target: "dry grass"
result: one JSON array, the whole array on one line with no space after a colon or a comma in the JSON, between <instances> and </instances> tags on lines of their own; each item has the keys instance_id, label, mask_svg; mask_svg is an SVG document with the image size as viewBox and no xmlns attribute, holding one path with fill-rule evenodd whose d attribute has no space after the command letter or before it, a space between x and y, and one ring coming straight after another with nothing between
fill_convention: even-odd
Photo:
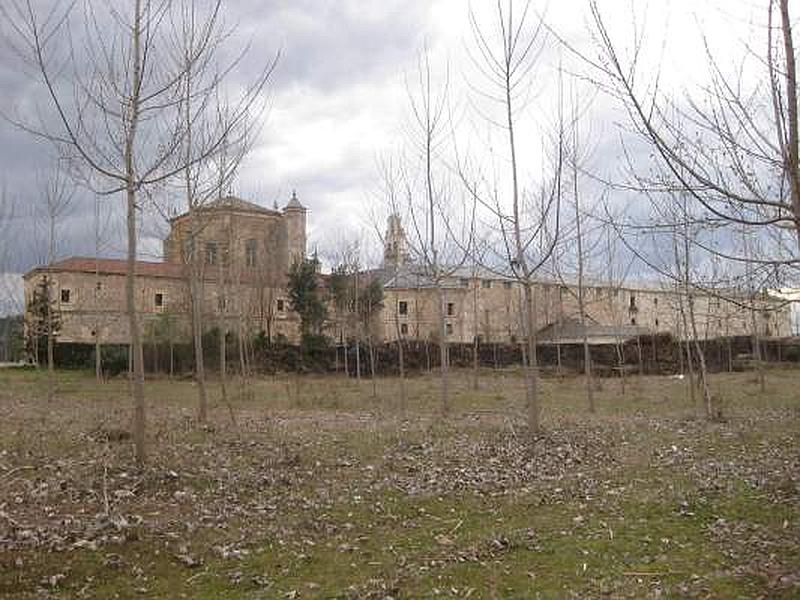
<instances>
[{"instance_id":1,"label":"dry grass","mask_svg":"<svg viewBox=\"0 0 800 600\"><path fill-rule=\"evenodd\" d=\"M428 376L406 380L407 404L403 412L398 379L358 382L334 376L280 377L254 380L245 396L232 381L234 425L228 407L215 402L208 427L199 427L194 418L195 390L192 382L159 380L148 383L150 465L144 473L133 470L127 430L130 412L125 379L99 385L82 373L59 373L59 396L48 404L43 373L3 369L0 380L0 596L249 598L316 597L591 597L600 596L793 597L800 592L800 552L798 548L800 371L772 371L764 395L750 373L715 376L714 393L723 400L726 423L706 423L686 395L686 382L668 378L632 378L623 395L618 381L601 380L595 415L587 414L582 380L547 378L543 384L544 433L534 439L524 430L522 380L515 371L483 373L476 392L468 372L455 372L453 410L446 418L440 414L437 378Z\"/></svg>"}]
</instances>

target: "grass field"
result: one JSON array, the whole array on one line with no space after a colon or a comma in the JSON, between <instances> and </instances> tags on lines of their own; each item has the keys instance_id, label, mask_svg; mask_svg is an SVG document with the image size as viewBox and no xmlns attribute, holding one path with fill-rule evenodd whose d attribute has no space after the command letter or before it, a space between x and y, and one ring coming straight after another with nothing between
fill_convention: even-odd
<instances>
[{"instance_id":1,"label":"grass field","mask_svg":"<svg viewBox=\"0 0 800 600\"><path fill-rule=\"evenodd\" d=\"M281 376L256 380L246 399L232 383L232 408L215 402L208 427L199 427L194 418L195 388L190 381L155 380L147 384L149 465L143 473L134 470L128 430L131 410L124 378L98 386L88 374L61 372L56 399L48 401L45 373L0 368L0 596L87 598L570 598L605 597L798 598L800 592L800 370L770 370L764 394L751 374L714 375L713 392L722 400L726 421L706 423L687 397L686 382L664 377L632 378L623 395L618 381L601 380L595 415L586 412L582 380L547 378L543 384L544 433L533 439L524 429L523 380L515 371L482 373L479 391L471 390L470 373L454 373L453 414L440 416L436 376L409 378L407 411L401 412L398 379L380 379L375 386L332 376Z\"/></svg>"}]
</instances>

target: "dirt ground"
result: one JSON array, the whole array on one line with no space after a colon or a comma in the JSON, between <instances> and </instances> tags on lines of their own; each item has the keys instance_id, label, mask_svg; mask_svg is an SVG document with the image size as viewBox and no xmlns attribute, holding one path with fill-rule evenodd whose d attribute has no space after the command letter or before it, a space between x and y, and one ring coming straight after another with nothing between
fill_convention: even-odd
<instances>
[{"instance_id":1,"label":"dirt ground","mask_svg":"<svg viewBox=\"0 0 800 600\"><path fill-rule=\"evenodd\" d=\"M134 469L129 431L131 407L125 378L98 385L87 373L59 372L56 398L48 401L46 373L4 368L0 372L0 596L86 598L388 598L434 597L525 598L613 597L794 598L800 594L800 370L770 370L764 393L751 373L714 375L711 387L723 406L725 421L708 423L689 397L686 381L665 377L631 378L623 389L619 380L600 380L595 415L587 412L582 379L547 377L542 386L544 432L533 437L525 429L522 379L517 371L482 371L477 391L470 372L454 372L452 414L440 414L437 376L354 381L340 376L279 376L251 381L245 394L237 381L230 382L231 406L214 400L207 426L195 421L196 389L191 381L148 381L148 468Z\"/></svg>"}]
</instances>

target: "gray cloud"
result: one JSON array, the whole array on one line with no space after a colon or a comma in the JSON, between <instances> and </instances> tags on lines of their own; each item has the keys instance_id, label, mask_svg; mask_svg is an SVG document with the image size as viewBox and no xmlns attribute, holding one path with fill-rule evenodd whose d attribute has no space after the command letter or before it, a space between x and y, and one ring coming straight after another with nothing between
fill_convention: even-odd
<instances>
[{"instance_id":1,"label":"gray cloud","mask_svg":"<svg viewBox=\"0 0 800 600\"><path fill-rule=\"evenodd\" d=\"M399 129L408 110L403 85L403 73L414 69L418 51L426 41L433 50L437 68L450 57L452 91L455 102L465 106L466 87L462 78L471 76L463 45L470 40L466 4L460 0L342 0L335 2L315 0L227 0L225 22L235 28L230 53L250 43L250 52L233 74L230 84L234 89L247 84L279 48L282 55L269 90L270 106L260 138L243 166L233 191L263 205L284 204L294 188L309 209L310 239L323 243L331 223L344 232L365 227L368 221L365 203L375 183L375 158L400 140ZM30 214L37 201L35 174L52 163L52 149L0 119L0 179L14 198L17 212L12 231L14 249L0 270L25 271L44 255ZM19 106L29 109L37 100L46 108L41 89L5 46L0 46L0 108ZM626 116L605 105L598 108L593 171L620 180L619 121ZM83 192L62 227L59 254L94 254L93 197ZM587 44L585 1L567 0L550 6L549 15L555 28L575 43ZM150 209L143 222L143 258L154 258L160 249L159 238L165 231L164 222ZM120 210L121 202L109 197L112 225L109 240L101 252L107 256L120 256L124 250ZM630 20L628 3L602 5L612 29L622 31ZM677 38L669 54L674 63L695 66L697 48ZM553 105L545 90L528 112L534 122L546 121ZM683 29L695 28L695 2L679 0L672 14L678 20L686 13ZM719 19L709 19L704 32L723 40L730 38L728 29L710 27ZM540 135L535 126L519 128L523 145L536 141ZM547 52L548 70L561 60L561 53ZM697 75L696 69L673 68L668 71L681 76ZM534 78L542 87L554 77L545 71ZM646 162L647 149L636 147L635 152ZM525 166L541 164L533 152ZM484 122L472 124L476 132L488 128ZM472 147L480 148L483 140L473 135ZM657 18L665 8L653 2ZM620 193L618 203L630 202L630 198ZM663 30L662 20L654 23ZM490 6L476 3L482 10Z\"/></svg>"},{"instance_id":2,"label":"gray cloud","mask_svg":"<svg viewBox=\"0 0 800 600\"><path fill-rule=\"evenodd\" d=\"M235 189L268 191L266 196L249 198L262 204L285 203L292 188L297 188L310 207L312 228L317 218L327 218L335 209L327 197L346 195L356 198L372 164L373 149L364 147L354 149L333 145L332 154L320 162L303 159L293 141L301 125L308 139L313 123L298 123L292 114L346 123L354 107L341 102L357 86L363 87L365 97L370 86L383 86L385 78L395 75L415 52L425 25L428 3L421 0L381 2L380 6L354 1L323 3L312 0L263 2L248 0L232 0L226 5L225 22L235 30L229 41L231 54L250 43L250 50L228 82L233 89L247 84L280 48L281 57L269 90L272 110L266 128ZM43 260L45 253L40 221L33 217L41 200L35 185L37 173L51 168L53 149L4 120L0 122L0 179L9 191L15 206L15 226L12 232L25 251L12 253L0 270L23 272ZM3 92L2 109L28 111L37 103L44 111L51 110L34 78L37 74L24 71L7 45L0 48L0 88ZM94 254L93 196L80 191L68 217L61 222L58 255ZM120 256L125 248L118 223L121 217L118 203L110 199L113 225L110 240L103 246L103 255ZM145 258L158 251L157 236L165 229L159 218L149 213L143 228ZM279 112L290 117L273 118ZM279 166L290 158L291 166ZM353 100L369 101L363 96Z\"/></svg>"}]
</instances>

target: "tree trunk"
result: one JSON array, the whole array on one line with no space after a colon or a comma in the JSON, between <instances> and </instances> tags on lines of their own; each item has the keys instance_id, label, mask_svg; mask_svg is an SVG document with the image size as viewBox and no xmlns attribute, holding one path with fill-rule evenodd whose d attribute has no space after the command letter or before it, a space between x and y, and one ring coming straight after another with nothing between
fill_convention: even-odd
<instances>
[{"instance_id":1,"label":"tree trunk","mask_svg":"<svg viewBox=\"0 0 800 600\"><path fill-rule=\"evenodd\" d=\"M589 412L593 413L596 411L594 399L594 395L592 373L591 350L588 341L588 336L584 327L583 345L584 353L584 364L586 391L589 409Z\"/></svg>"},{"instance_id":2,"label":"tree trunk","mask_svg":"<svg viewBox=\"0 0 800 600\"><path fill-rule=\"evenodd\" d=\"M472 354L473 364L473 372L472 389L476 392L479 388L479 349L478 336L475 334L473 342Z\"/></svg>"},{"instance_id":3,"label":"tree trunk","mask_svg":"<svg viewBox=\"0 0 800 600\"><path fill-rule=\"evenodd\" d=\"M530 281L526 280L523 285L525 306L525 334L527 350L527 358L525 368L526 394L526 403L528 426L531 433L536 434L540 431L540 407L538 393L538 372L536 352L535 329L535 315L533 307L533 296Z\"/></svg>"},{"instance_id":4,"label":"tree trunk","mask_svg":"<svg viewBox=\"0 0 800 600\"><path fill-rule=\"evenodd\" d=\"M361 383L361 372L360 349L360 342L359 337L356 337L355 350L356 348L356 377L359 384Z\"/></svg>"},{"instance_id":5,"label":"tree trunk","mask_svg":"<svg viewBox=\"0 0 800 600\"><path fill-rule=\"evenodd\" d=\"M751 309L752 345L752 351L756 364L757 377L759 385L759 391L763 394L766 390L766 379L763 361L762 352L755 309ZM755 297L751 301L755 304Z\"/></svg>"},{"instance_id":6,"label":"tree trunk","mask_svg":"<svg viewBox=\"0 0 800 600\"><path fill-rule=\"evenodd\" d=\"M132 366L132 392L134 405L133 434L136 464L139 468L143 468L146 461L145 431L146 425L146 413L144 391L144 380L143 349L135 303L135 269L137 250L136 215L136 196L133 181L129 180L127 190L127 235L128 241L126 287L126 305L131 342ZM127 158L132 172L132 155L129 151Z\"/></svg>"},{"instance_id":7,"label":"tree trunk","mask_svg":"<svg viewBox=\"0 0 800 600\"><path fill-rule=\"evenodd\" d=\"M786 124L788 129L786 143L787 148L783 153L786 164L784 170L789 181L790 191L798 249L800 250L800 128L798 121L798 110L796 62L792 31L792 22L789 12L789 0L780 0L781 24L784 44L786 87L785 85L786 97L785 105L787 112Z\"/></svg>"},{"instance_id":8,"label":"tree trunk","mask_svg":"<svg viewBox=\"0 0 800 600\"><path fill-rule=\"evenodd\" d=\"M126 301L130 333L133 371L132 376L132 392L134 404L133 435L135 450L135 459L138 467L143 469L146 459L145 431L146 425L146 414L144 390L144 378L143 349L135 301L135 268L137 256L137 237L136 224L137 212L136 195L137 187L135 178L134 145L139 116L139 97L142 74L141 29L141 19L142 15L141 0L135 0L134 9L134 22L132 30L132 96L130 100L128 129L125 141L124 155L126 179L127 229L127 246Z\"/></svg>"},{"instance_id":9,"label":"tree trunk","mask_svg":"<svg viewBox=\"0 0 800 600\"><path fill-rule=\"evenodd\" d=\"M640 377L644 374L643 355L641 341L641 336L637 334L636 339L637 347L637 351L638 371Z\"/></svg>"},{"instance_id":10,"label":"tree trunk","mask_svg":"<svg viewBox=\"0 0 800 600\"><path fill-rule=\"evenodd\" d=\"M706 417L710 420L717 418L708 380L708 372L707 370L704 351L699 342L694 307L694 301L693 294L689 291L689 298L688 302L692 332L693 344L696 352L699 365L699 382L702 388Z\"/></svg>"},{"instance_id":11,"label":"tree trunk","mask_svg":"<svg viewBox=\"0 0 800 600\"><path fill-rule=\"evenodd\" d=\"M439 295L440 321L440 365L441 387L441 410L443 415L447 415L450 413L449 390L449 364L447 335L446 318L446 295L443 287L439 283L438 290Z\"/></svg>"},{"instance_id":12,"label":"tree trunk","mask_svg":"<svg viewBox=\"0 0 800 600\"><path fill-rule=\"evenodd\" d=\"M620 377L621 393L623 397L626 395L626 384L627 378L625 370L625 356L624 347L618 336L615 342L615 347Z\"/></svg>"},{"instance_id":13,"label":"tree trunk","mask_svg":"<svg viewBox=\"0 0 800 600\"><path fill-rule=\"evenodd\" d=\"M694 409L696 403L695 392L695 373L690 338L690 329L688 320L683 305L683 300L679 298L681 316L683 324L684 341L683 343L685 350L685 357L688 374L688 381L687 388L689 392L690 401Z\"/></svg>"},{"instance_id":14,"label":"tree trunk","mask_svg":"<svg viewBox=\"0 0 800 600\"><path fill-rule=\"evenodd\" d=\"M405 381L404 347L402 338L398 335L398 354L399 364L400 386L400 412L402 416L405 416L407 411L407 401Z\"/></svg>"},{"instance_id":15,"label":"tree trunk","mask_svg":"<svg viewBox=\"0 0 800 600\"><path fill-rule=\"evenodd\" d=\"M96 325L95 346L95 372L96 380L98 383L103 381L102 364L102 346L100 340L100 336L99 325Z\"/></svg>"},{"instance_id":16,"label":"tree trunk","mask_svg":"<svg viewBox=\"0 0 800 600\"><path fill-rule=\"evenodd\" d=\"M54 351L53 311L52 310L53 296L53 280L50 278L47 288L46 316L47 322L47 344L46 348L47 354L48 382L48 400L51 401L55 398L55 390ZM52 258L50 262L52 265Z\"/></svg>"},{"instance_id":17,"label":"tree trunk","mask_svg":"<svg viewBox=\"0 0 800 600\"><path fill-rule=\"evenodd\" d=\"M377 386L376 373L375 350L373 344L372 336L371 331L368 335L368 346L370 362L370 373L372 385L372 398L377 400Z\"/></svg>"},{"instance_id":18,"label":"tree trunk","mask_svg":"<svg viewBox=\"0 0 800 600\"><path fill-rule=\"evenodd\" d=\"M199 250L195 247L192 252L191 280L190 285L191 289L190 298L192 317L192 333L195 363L195 377L198 393L198 420L201 424L207 421L208 404L203 349L203 323L203 299L202 284L200 280L199 254Z\"/></svg>"},{"instance_id":19,"label":"tree trunk","mask_svg":"<svg viewBox=\"0 0 800 600\"><path fill-rule=\"evenodd\" d=\"M472 358L473 360L473 374L472 389L476 392L479 388L479 334L478 336L479 328L478 290L477 279L473 288L474 333L473 338Z\"/></svg>"}]
</instances>

